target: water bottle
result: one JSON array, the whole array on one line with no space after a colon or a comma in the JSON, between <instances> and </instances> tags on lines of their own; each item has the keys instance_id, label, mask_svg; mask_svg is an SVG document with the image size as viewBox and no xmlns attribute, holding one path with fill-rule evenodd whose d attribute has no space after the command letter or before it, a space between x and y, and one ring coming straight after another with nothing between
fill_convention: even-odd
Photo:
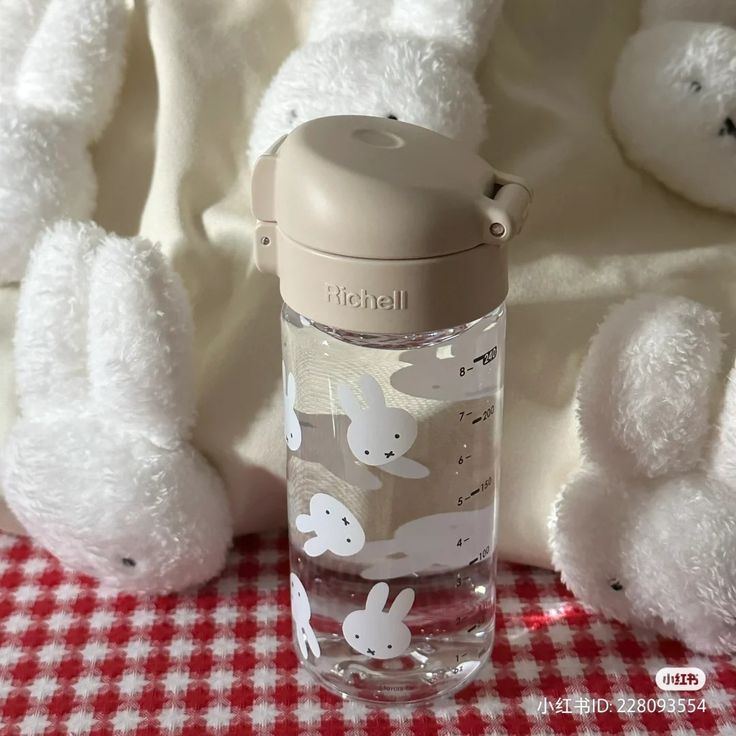
<instances>
[{"instance_id":1,"label":"water bottle","mask_svg":"<svg viewBox=\"0 0 736 736\"><path fill-rule=\"evenodd\" d=\"M361 116L335 116L308 121L280 140L258 160L252 178L257 268L278 275L282 298L283 384L291 571L290 589L295 649L300 661L324 686L343 695L376 703L405 703L425 700L458 690L488 661L493 641L495 606L495 532L502 408L507 266L505 243L521 229L530 201L529 189L519 180L499 173L460 144L437 133L399 121Z\"/></svg>"}]
</instances>

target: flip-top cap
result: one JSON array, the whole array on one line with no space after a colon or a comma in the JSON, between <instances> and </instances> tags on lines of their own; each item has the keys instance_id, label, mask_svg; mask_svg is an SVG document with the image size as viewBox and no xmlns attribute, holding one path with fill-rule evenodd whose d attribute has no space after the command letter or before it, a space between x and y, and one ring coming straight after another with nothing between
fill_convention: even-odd
<instances>
[{"instance_id":1,"label":"flip-top cap","mask_svg":"<svg viewBox=\"0 0 736 736\"><path fill-rule=\"evenodd\" d=\"M504 301L507 291L507 268L504 244L521 229L532 195L520 180L498 173L485 161L454 140L420 127L389 119L360 116L335 116L308 121L280 140L258 160L253 175L253 210L258 222L256 229L256 263L260 269L280 276L282 297L290 306L311 319L340 329L391 334L446 328L481 317Z\"/></svg>"}]
</instances>

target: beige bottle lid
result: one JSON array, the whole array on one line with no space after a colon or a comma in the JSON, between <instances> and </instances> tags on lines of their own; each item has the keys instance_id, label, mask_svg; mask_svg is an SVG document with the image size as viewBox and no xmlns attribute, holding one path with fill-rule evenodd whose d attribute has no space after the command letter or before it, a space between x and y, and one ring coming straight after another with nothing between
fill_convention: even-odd
<instances>
[{"instance_id":1,"label":"beige bottle lid","mask_svg":"<svg viewBox=\"0 0 736 736\"><path fill-rule=\"evenodd\" d=\"M448 328L475 320L502 304L509 289L505 243L520 231L532 197L529 189L521 180L496 172L487 162L457 142L432 131L400 121L366 116L333 116L308 121L275 143L256 163L252 181L253 212L258 221L255 232L255 259L259 270L278 275L282 297L294 310L315 321L339 329L370 333L401 334Z\"/></svg>"}]
</instances>

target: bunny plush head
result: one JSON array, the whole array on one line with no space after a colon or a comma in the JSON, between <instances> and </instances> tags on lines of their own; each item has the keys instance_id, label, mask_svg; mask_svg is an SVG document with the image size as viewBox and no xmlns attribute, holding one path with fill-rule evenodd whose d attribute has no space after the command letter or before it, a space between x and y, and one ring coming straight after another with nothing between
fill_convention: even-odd
<instances>
[{"instance_id":1,"label":"bunny plush head","mask_svg":"<svg viewBox=\"0 0 736 736\"><path fill-rule=\"evenodd\" d=\"M485 105L473 76L473 68L484 49L501 6L501 0L424 0L420 4L414 0L316 0L312 12L311 26L307 43L289 56L266 91L254 120L249 152L251 163L280 137L307 120L330 115L355 114L391 117L422 126L477 146L483 138L485 123Z\"/></svg>"},{"instance_id":2,"label":"bunny plush head","mask_svg":"<svg viewBox=\"0 0 736 736\"><path fill-rule=\"evenodd\" d=\"M611 112L613 127L628 157L672 189L702 205L736 212L736 29L736 0L645 0L642 11L644 27L629 40L618 62L611 94Z\"/></svg>"},{"instance_id":3,"label":"bunny plush head","mask_svg":"<svg viewBox=\"0 0 736 736\"><path fill-rule=\"evenodd\" d=\"M344 620L342 629L344 638L353 649L361 654L377 659L389 659L400 656L407 650L411 641L411 631L403 621L413 606L415 595L412 588L403 588L396 597L387 613L383 610L388 600L389 586L384 582L379 582L372 587L368 594L364 610L352 611Z\"/></svg>"},{"instance_id":4,"label":"bunny plush head","mask_svg":"<svg viewBox=\"0 0 736 736\"><path fill-rule=\"evenodd\" d=\"M621 620L644 625L663 634L680 638L688 647L707 653L733 653L736 649L736 367L731 373L718 427L711 427L710 416L721 361L722 343L717 317L703 306L687 300L645 295L613 309L593 340L581 373L578 394L578 413L584 463L558 496L550 522L552 558L564 581L579 599Z\"/></svg>"},{"instance_id":5,"label":"bunny plush head","mask_svg":"<svg viewBox=\"0 0 736 736\"><path fill-rule=\"evenodd\" d=\"M100 135L111 113L121 83L127 15L126 0L29 0L1 4L0 17L0 170L4 179L0 191L0 284L21 280L30 251L44 227L63 217L87 219L94 209L96 186L88 145Z\"/></svg>"},{"instance_id":6,"label":"bunny plush head","mask_svg":"<svg viewBox=\"0 0 736 736\"><path fill-rule=\"evenodd\" d=\"M413 416L401 408L387 406L381 386L372 376L364 373L359 382L365 406L362 406L358 398L347 384L341 384L338 388L338 397L343 409L351 421L347 431L347 440L351 451L357 459L369 466L379 466L386 465L403 456L412 446L417 436L417 423Z\"/></svg>"},{"instance_id":7,"label":"bunny plush head","mask_svg":"<svg viewBox=\"0 0 736 736\"><path fill-rule=\"evenodd\" d=\"M28 532L64 563L118 588L156 592L178 589L207 580L221 570L232 533L230 509L220 478L188 442L194 420L192 335L193 329L185 288L157 248L146 240L117 238L92 225L61 222L42 235L32 253L19 296L15 351L19 416L9 432L3 451L0 479L9 506Z\"/></svg>"}]
</instances>

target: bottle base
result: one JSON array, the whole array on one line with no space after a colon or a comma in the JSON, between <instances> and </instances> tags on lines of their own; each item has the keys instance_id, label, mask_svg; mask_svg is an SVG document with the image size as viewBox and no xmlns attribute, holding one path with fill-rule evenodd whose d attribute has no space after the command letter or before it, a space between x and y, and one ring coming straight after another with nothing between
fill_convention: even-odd
<instances>
[{"instance_id":1,"label":"bottle base","mask_svg":"<svg viewBox=\"0 0 736 736\"><path fill-rule=\"evenodd\" d=\"M490 649L476 660L466 661L448 670L418 672L414 666L407 667L405 660L422 656L416 653L407 655L395 661L396 669L387 669L385 661L380 667L374 667L346 661L344 667L337 663L331 670L326 671L315 668L310 661L300 660L300 665L306 669L318 684L347 700L355 700L374 705L401 705L420 704L450 696L469 684L490 660Z\"/></svg>"}]
</instances>

